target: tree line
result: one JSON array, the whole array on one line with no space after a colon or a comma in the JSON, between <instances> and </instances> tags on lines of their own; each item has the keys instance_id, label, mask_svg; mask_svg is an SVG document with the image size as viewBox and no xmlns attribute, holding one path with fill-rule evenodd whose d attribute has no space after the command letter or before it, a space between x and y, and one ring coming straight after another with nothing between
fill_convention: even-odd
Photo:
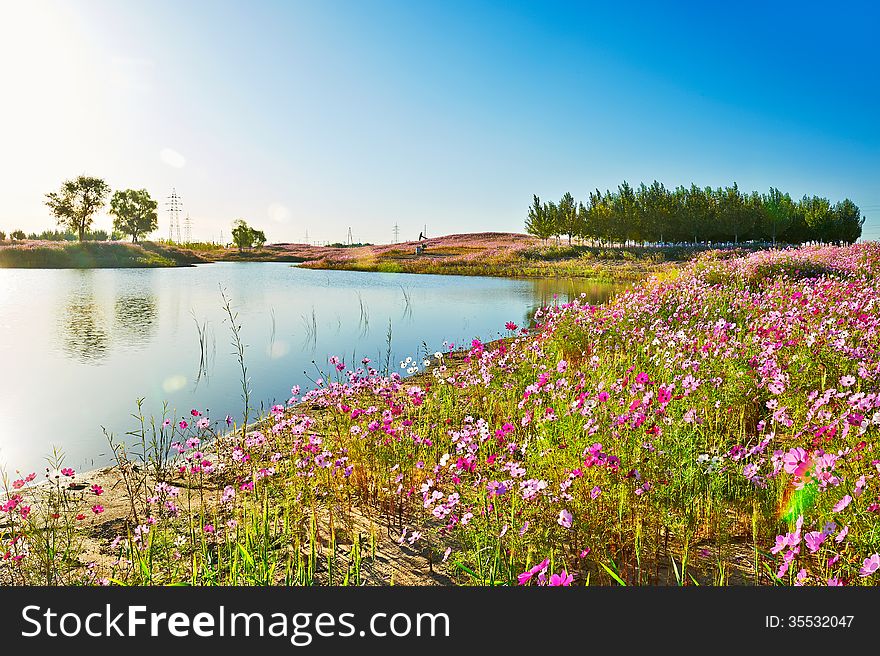
<instances>
[{"instance_id":1,"label":"tree line","mask_svg":"<svg viewBox=\"0 0 880 656\"><path fill-rule=\"evenodd\" d=\"M742 192L737 185L715 188L694 186L669 189L655 180L649 187L642 183L636 189L625 181L614 191L592 191L586 201L576 201L570 192L557 201L544 201L535 194L525 222L527 232L542 239L567 236L569 245L573 238L606 244L633 242L643 243L724 242L755 241L796 244L814 241L853 243L860 237L864 220L858 207L849 198L833 204L826 198L809 195L797 200L773 187L766 194Z\"/></svg>"},{"instance_id":2,"label":"tree line","mask_svg":"<svg viewBox=\"0 0 880 656\"><path fill-rule=\"evenodd\" d=\"M21 230L13 230L9 236L13 240L85 241L103 241L130 236L134 243L158 229L157 203L146 189L133 189L117 190L110 196L111 188L102 178L87 176L79 176L64 182L58 191L47 193L45 202L58 224L65 230L48 230L27 235ZM245 248L260 248L267 242L264 232L250 226L242 219L237 219L233 224L233 242L241 250ZM98 212L106 206L108 195L110 199L109 213L113 218L113 232L109 236L105 230L92 231L91 227ZM0 230L0 241L6 240L6 233Z\"/></svg>"}]
</instances>

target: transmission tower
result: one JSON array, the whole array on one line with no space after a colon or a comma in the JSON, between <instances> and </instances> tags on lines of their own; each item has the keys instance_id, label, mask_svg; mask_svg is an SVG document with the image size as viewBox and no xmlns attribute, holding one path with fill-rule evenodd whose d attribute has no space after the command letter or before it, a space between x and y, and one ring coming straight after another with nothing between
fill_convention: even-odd
<instances>
[{"instance_id":1,"label":"transmission tower","mask_svg":"<svg viewBox=\"0 0 880 656\"><path fill-rule=\"evenodd\" d=\"M179 244L181 240L179 215L182 208L182 202L180 196L176 194L176 189L172 188L172 193L165 204L168 208L170 220L169 229L169 241L175 241L175 237Z\"/></svg>"},{"instance_id":2,"label":"transmission tower","mask_svg":"<svg viewBox=\"0 0 880 656\"><path fill-rule=\"evenodd\" d=\"M352 234L350 226L348 229L347 242L350 247L353 243L353 239Z\"/></svg>"},{"instance_id":3,"label":"transmission tower","mask_svg":"<svg viewBox=\"0 0 880 656\"><path fill-rule=\"evenodd\" d=\"M191 220L188 213L184 222L184 243L191 243L192 239L191 238Z\"/></svg>"},{"instance_id":4,"label":"transmission tower","mask_svg":"<svg viewBox=\"0 0 880 656\"><path fill-rule=\"evenodd\" d=\"M399 226L396 222L393 227L394 241L393 243L399 243Z\"/></svg>"}]
</instances>

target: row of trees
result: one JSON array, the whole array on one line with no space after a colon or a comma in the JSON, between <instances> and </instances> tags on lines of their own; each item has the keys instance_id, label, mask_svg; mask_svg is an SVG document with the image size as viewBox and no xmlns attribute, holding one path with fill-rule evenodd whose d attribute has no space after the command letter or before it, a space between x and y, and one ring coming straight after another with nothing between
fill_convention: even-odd
<instances>
[{"instance_id":1,"label":"row of trees","mask_svg":"<svg viewBox=\"0 0 880 656\"><path fill-rule=\"evenodd\" d=\"M80 176L74 179L65 181L59 191L46 194L46 203L59 224L71 232L76 233L80 242L84 241L86 234L90 229L95 216L105 205L111 190L108 184L101 178L86 176ZM127 189L115 191L110 199L110 215L114 217L113 227L118 233L131 236L133 242L137 243L139 238L156 230L158 226L157 204L145 189L136 190Z\"/></svg>"},{"instance_id":2,"label":"row of trees","mask_svg":"<svg viewBox=\"0 0 880 656\"><path fill-rule=\"evenodd\" d=\"M641 242L737 242L751 240L770 242L802 243L810 241L852 243L860 237L864 220L858 208L849 198L832 205L829 199L808 195L795 202L789 194L772 187L766 194L741 192L736 184L723 188L680 187L669 189L659 182L634 188L624 181L615 191L592 192L586 202L579 202L568 192L557 202L543 202L535 195L526 220L526 232L542 239L567 236L569 245L573 237L602 243Z\"/></svg>"}]
</instances>

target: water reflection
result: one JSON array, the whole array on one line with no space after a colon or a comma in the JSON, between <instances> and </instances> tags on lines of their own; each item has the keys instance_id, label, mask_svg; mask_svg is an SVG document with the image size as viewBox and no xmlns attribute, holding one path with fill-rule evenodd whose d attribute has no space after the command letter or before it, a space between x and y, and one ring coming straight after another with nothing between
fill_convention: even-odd
<instances>
[{"instance_id":1,"label":"water reflection","mask_svg":"<svg viewBox=\"0 0 880 656\"><path fill-rule=\"evenodd\" d=\"M584 279L557 279L550 278L533 280L533 297L534 301L525 312L523 323L527 326L535 324L535 313L541 308L553 305L568 303L578 298L592 305L598 305L605 302L618 291L624 289L627 285L623 283L613 283Z\"/></svg>"},{"instance_id":2,"label":"water reflection","mask_svg":"<svg viewBox=\"0 0 880 656\"><path fill-rule=\"evenodd\" d=\"M67 356L79 362L87 364L93 364L100 361L106 356L110 341L110 337L102 309L92 296L78 294L69 300L66 304L63 312L60 316L60 328L62 349Z\"/></svg>"},{"instance_id":3,"label":"water reflection","mask_svg":"<svg viewBox=\"0 0 880 656\"><path fill-rule=\"evenodd\" d=\"M121 295L115 302L115 328L119 330L116 339L124 340L127 346L143 347L150 342L155 333L158 312L155 298L151 295Z\"/></svg>"},{"instance_id":4,"label":"water reflection","mask_svg":"<svg viewBox=\"0 0 880 656\"><path fill-rule=\"evenodd\" d=\"M126 349L147 347L154 338L158 324L158 311L155 296L144 293L123 293L114 299L104 299L93 277L86 275L80 280L77 288L71 290L58 319L58 333L61 349L68 357L81 363L94 364L104 359L113 347L120 346ZM108 315L112 312L113 318L112 327Z\"/></svg>"},{"instance_id":5,"label":"water reflection","mask_svg":"<svg viewBox=\"0 0 880 656\"><path fill-rule=\"evenodd\" d=\"M619 287L583 280L478 278L300 270L281 263L217 264L170 270L0 270L0 361L22 370L23 376L0 378L0 407L9 425L26 425L38 411L48 376L67 390L24 443L0 432L0 465L40 468L48 444L61 442L72 466L94 462L106 449L102 425L120 436L130 429L134 400L145 397L144 414L160 416L165 402L178 413L195 408L213 408L220 417L239 414L242 403L242 374L219 289L228 289L241 331L252 403L285 401L293 384L309 388L331 355L343 356L353 364L368 356L380 370L398 371L397 363L407 357L442 350L444 342L467 346L473 338L488 340L505 333L505 321L529 326L537 307L567 302L583 293L589 303L600 303Z\"/></svg>"}]
</instances>

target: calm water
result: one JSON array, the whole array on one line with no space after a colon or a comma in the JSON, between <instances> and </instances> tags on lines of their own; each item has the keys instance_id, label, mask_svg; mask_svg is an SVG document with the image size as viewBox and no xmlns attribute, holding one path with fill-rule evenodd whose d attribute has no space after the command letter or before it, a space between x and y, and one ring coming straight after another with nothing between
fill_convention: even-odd
<instances>
[{"instance_id":1,"label":"calm water","mask_svg":"<svg viewBox=\"0 0 880 656\"><path fill-rule=\"evenodd\" d=\"M221 263L177 269L33 270L0 268L0 467L41 472L53 445L63 448L67 464L81 470L108 463L110 458L102 426L120 436L132 429L136 398L145 397L145 414L161 415L165 400L179 417L191 408L210 409L211 419L242 415L240 372L231 345L232 334L222 306L222 285L241 324L254 407L286 401L293 384L311 385L305 371L315 379L314 359L325 370L329 355L344 356L347 364L366 356L384 363L389 323L392 331L392 365L398 372L401 359L441 349L444 340L457 344L496 337L508 320L526 324L535 308L585 292L593 303L606 300L613 286L574 280L529 280L304 270L281 263Z\"/></svg>"}]
</instances>

